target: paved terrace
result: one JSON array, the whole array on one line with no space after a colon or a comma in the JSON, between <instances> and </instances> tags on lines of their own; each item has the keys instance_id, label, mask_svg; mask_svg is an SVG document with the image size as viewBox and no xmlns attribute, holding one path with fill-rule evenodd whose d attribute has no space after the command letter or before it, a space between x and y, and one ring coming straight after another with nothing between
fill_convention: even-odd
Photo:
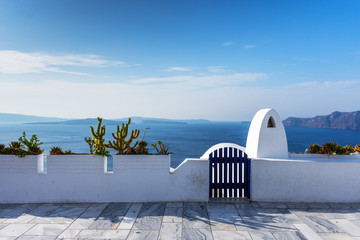
<instances>
[{"instance_id":1,"label":"paved terrace","mask_svg":"<svg viewBox=\"0 0 360 240\"><path fill-rule=\"evenodd\" d=\"M177 203L126 203L42 204L8 204L0 205L0 239L143 239L193 239L247 239L251 240L264 239L313 239L360 239L360 204L338 204L280 203L250 202L246 200L239 200L235 202L221 202L199 203L195 202Z\"/></svg>"}]
</instances>

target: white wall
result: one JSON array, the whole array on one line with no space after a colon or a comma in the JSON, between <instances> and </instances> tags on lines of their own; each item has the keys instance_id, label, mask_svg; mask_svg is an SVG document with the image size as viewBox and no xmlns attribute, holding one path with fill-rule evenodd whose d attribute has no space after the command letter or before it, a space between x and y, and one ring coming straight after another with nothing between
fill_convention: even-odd
<instances>
[{"instance_id":1,"label":"white wall","mask_svg":"<svg viewBox=\"0 0 360 240\"><path fill-rule=\"evenodd\" d=\"M23 158L7 155L0 155L0 203L62 202L141 202L164 201L208 201L208 187L209 171L208 160L192 159L186 159L176 170L170 171L170 156L150 155L132 155L114 156L114 169L112 173L106 172L107 159L99 156L81 155L47 156L47 173L38 173L38 163L42 166L42 155L36 156L27 156Z\"/></svg>"},{"instance_id":2,"label":"white wall","mask_svg":"<svg viewBox=\"0 0 360 240\"><path fill-rule=\"evenodd\" d=\"M360 202L360 158L351 156L337 158L333 158L330 160L324 156L324 158L314 157L310 158L302 156L298 156L298 158L293 158L285 160L281 159L253 159L251 169L251 199L257 201L266 201L311 202Z\"/></svg>"},{"instance_id":3,"label":"white wall","mask_svg":"<svg viewBox=\"0 0 360 240\"><path fill-rule=\"evenodd\" d=\"M246 152L251 160L251 199L257 201L278 201L301 202L360 202L360 156L341 156L310 154L289 154L285 130L281 120L277 112L273 109L261 109L256 114L251 122L246 145ZM268 127L268 122L272 116L276 127Z\"/></svg>"}]
</instances>

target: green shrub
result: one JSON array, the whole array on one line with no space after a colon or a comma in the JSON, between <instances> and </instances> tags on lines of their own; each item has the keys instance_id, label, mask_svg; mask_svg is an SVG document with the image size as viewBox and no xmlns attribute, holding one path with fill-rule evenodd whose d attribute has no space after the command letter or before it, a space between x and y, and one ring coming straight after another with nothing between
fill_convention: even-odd
<instances>
[{"instance_id":1,"label":"green shrub","mask_svg":"<svg viewBox=\"0 0 360 240\"><path fill-rule=\"evenodd\" d=\"M351 147L351 145L341 146L333 142L329 142L322 145L324 146L320 147L319 145L315 144L310 145L307 151L305 152L313 153L330 154L343 155L347 155L355 152L359 152L360 154L360 144L356 145L354 146L356 147Z\"/></svg>"}]
</instances>

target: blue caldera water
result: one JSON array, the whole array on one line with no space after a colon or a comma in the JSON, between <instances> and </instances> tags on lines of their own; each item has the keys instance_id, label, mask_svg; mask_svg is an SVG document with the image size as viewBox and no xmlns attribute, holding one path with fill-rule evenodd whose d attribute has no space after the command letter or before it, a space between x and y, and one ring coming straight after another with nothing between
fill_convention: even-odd
<instances>
[{"instance_id":1,"label":"blue caldera water","mask_svg":"<svg viewBox=\"0 0 360 240\"><path fill-rule=\"evenodd\" d=\"M140 137L142 137L145 129L148 128L145 138L152 152L151 144L159 140L166 144L169 144L170 151L176 153L171 156L171 166L176 167L186 158L198 158L209 148L217 143L226 142L236 143L245 147L250 122L210 122L212 123L190 124L132 124L132 127L137 128L141 130ZM5 144L15 141L21 136L24 130L30 139L32 134L36 134L40 140L45 143L41 146L45 149L45 155L54 146L59 146L64 150L70 149L76 153L89 153L88 146L84 141L84 137L89 137L90 133L89 126L83 125L62 125L36 124L0 124L0 143ZM316 143L321 145L326 142L332 141L342 145L351 145L360 144L360 131L324 129L289 127L286 130L290 152L304 152L309 145ZM106 140L112 140L111 133L116 130L116 126L111 125L106 127Z\"/></svg>"}]
</instances>

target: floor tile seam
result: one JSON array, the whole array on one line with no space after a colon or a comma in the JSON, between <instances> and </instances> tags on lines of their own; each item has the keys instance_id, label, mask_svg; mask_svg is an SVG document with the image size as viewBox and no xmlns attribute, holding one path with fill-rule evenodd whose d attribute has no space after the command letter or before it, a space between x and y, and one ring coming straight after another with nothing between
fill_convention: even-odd
<instances>
[{"instance_id":1,"label":"floor tile seam","mask_svg":"<svg viewBox=\"0 0 360 240\"><path fill-rule=\"evenodd\" d=\"M129 232L131 231L139 214L143 206L143 203L136 203L132 202L130 205L130 206L127 212L126 212L124 216L117 227L116 230L129 230ZM119 227L126 216L126 215L131 208L134 204L141 204L141 207L137 213L138 214L134 217L135 219L130 229L118 229L118 227Z\"/></svg>"},{"instance_id":2,"label":"floor tile seam","mask_svg":"<svg viewBox=\"0 0 360 240\"><path fill-rule=\"evenodd\" d=\"M90 204L86 209L83 209L85 210L81 212L81 214L79 214L77 218L72 221L59 235L57 235L56 239L57 238L67 230L68 230L71 225L78 219L79 219L81 215L85 213L84 212L88 210L94 203ZM65 205L66 204L62 204L60 207L53 211L54 212L61 207ZM83 229L74 237L76 240L76 236L80 235L79 234Z\"/></svg>"},{"instance_id":3,"label":"floor tile seam","mask_svg":"<svg viewBox=\"0 0 360 240\"><path fill-rule=\"evenodd\" d=\"M26 213L29 213L30 212L39 206L41 205L39 204L33 204L36 206L30 209L31 210L26 211L20 215L20 216ZM13 209L6 214L10 214L18 209L19 209L19 208L15 208ZM10 215L9 218L6 218L6 220L13 217L15 217ZM23 205L25 204L21 204L20 203L20 209L22 205ZM7 215L3 216L6 217L6 216Z\"/></svg>"},{"instance_id":4,"label":"floor tile seam","mask_svg":"<svg viewBox=\"0 0 360 240\"><path fill-rule=\"evenodd\" d=\"M33 226L21 234L18 238L25 235L25 233L26 233L35 227L37 224L33 224L35 225Z\"/></svg>"},{"instance_id":5,"label":"floor tile seam","mask_svg":"<svg viewBox=\"0 0 360 240\"><path fill-rule=\"evenodd\" d=\"M183 205L185 205L183 202L182 214L181 229L181 239L183 239L184 235L183 230L184 232L184 212L185 206Z\"/></svg>"},{"instance_id":6,"label":"floor tile seam","mask_svg":"<svg viewBox=\"0 0 360 240\"><path fill-rule=\"evenodd\" d=\"M48 217L52 214L57 210L63 206L65 204L60 204L58 207L51 211L50 212L47 216L45 216L43 217Z\"/></svg>"},{"instance_id":7,"label":"floor tile seam","mask_svg":"<svg viewBox=\"0 0 360 240\"><path fill-rule=\"evenodd\" d=\"M261 221L264 222L262 220L257 211L256 210L256 215L252 216L243 216L243 214L241 214L238 208L235 209L237 210L239 217L240 215L240 219L241 217L242 222L247 222L243 219L245 218L243 217L248 218L256 217L260 218Z\"/></svg>"},{"instance_id":8,"label":"floor tile seam","mask_svg":"<svg viewBox=\"0 0 360 240\"><path fill-rule=\"evenodd\" d=\"M88 227L90 227L96 222L104 211L112 202L108 202L104 208L102 210L97 217L94 218L94 222ZM89 206L89 207L94 204L96 203L94 203Z\"/></svg>"},{"instance_id":9,"label":"floor tile seam","mask_svg":"<svg viewBox=\"0 0 360 240\"><path fill-rule=\"evenodd\" d=\"M141 207L138 212L133 223L131 227L128 231L127 235L125 239L128 239L129 236L132 231L135 230L134 227L136 221L139 215L139 214L141 211L144 205L143 201L141 204L142 204ZM131 203L131 207L133 204L135 203ZM119 225L120 227L121 222ZM130 210L130 207L129 208ZM126 217L126 214L125 215Z\"/></svg>"},{"instance_id":10,"label":"floor tile seam","mask_svg":"<svg viewBox=\"0 0 360 240\"><path fill-rule=\"evenodd\" d=\"M277 240L277 239L273 233L273 231L269 231L272 236L275 240Z\"/></svg>"},{"instance_id":11,"label":"floor tile seam","mask_svg":"<svg viewBox=\"0 0 360 240\"><path fill-rule=\"evenodd\" d=\"M345 233L353 237L360 237L360 235L358 236L352 236L352 234L351 234L347 231L343 230L345 229L336 224L331 221L330 222L338 228L344 232L342 233ZM351 220L343 219L351 223L352 224L354 224L357 228L358 226L350 221ZM335 221L339 219L334 219Z\"/></svg>"}]
</instances>

